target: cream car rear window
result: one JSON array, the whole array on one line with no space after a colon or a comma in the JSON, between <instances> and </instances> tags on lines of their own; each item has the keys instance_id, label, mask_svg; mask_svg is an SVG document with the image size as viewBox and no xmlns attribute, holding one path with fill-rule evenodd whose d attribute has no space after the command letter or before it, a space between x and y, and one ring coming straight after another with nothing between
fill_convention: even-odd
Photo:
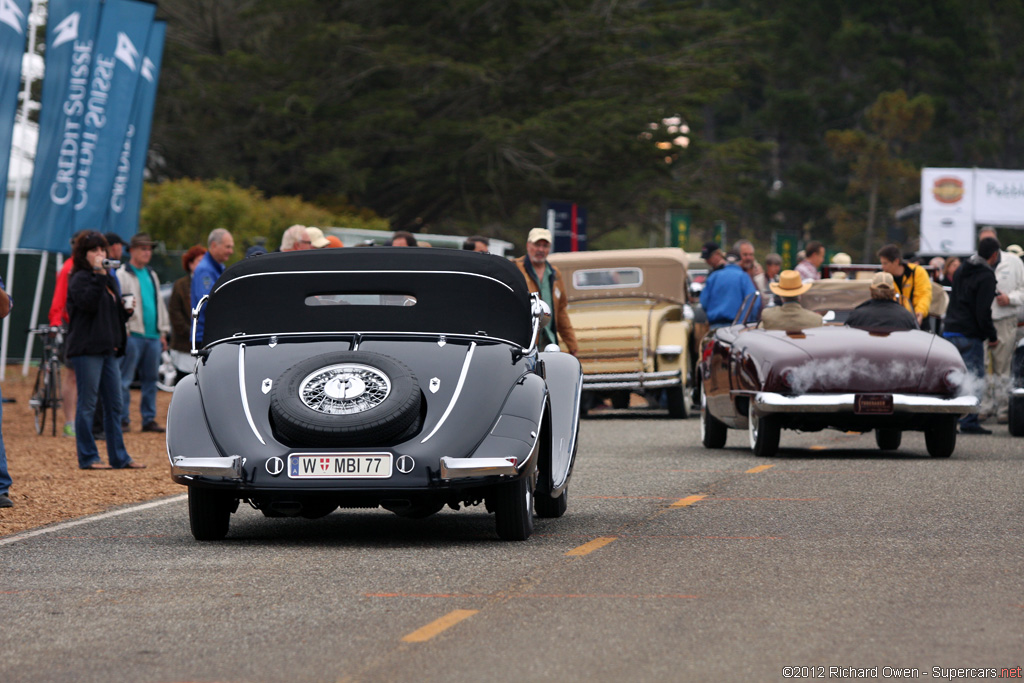
<instances>
[{"instance_id":1,"label":"cream car rear window","mask_svg":"<svg viewBox=\"0 0 1024 683\"><path fill-rule=\"evenodd\" d=\"M597 269L578 270L573 273L573 286L577 289L604 289L620 287L625 288L635 287L641 285L643 281L643 274L640 268L601 268Z\"/></svg>"}]
</instances>

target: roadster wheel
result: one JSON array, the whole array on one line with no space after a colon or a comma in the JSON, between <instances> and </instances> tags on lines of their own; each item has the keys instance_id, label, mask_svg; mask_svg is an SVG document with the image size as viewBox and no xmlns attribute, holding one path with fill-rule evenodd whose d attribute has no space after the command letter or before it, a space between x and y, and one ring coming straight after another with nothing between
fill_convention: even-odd
<instances>
[{"instance_id":1,"label":"roadster wheel","mask_svg":"<svg viewBox=\"0 0 1024 683\"><path fill-rule=\"evenodd\" d=\"M364 352L337 352L306 359L287 370L274 385L271 401L271 411L277 430L288 440L315 446L357 446L391 441L406 432L416 420L420 409L421 396L415 375L405 365L388 356Z\"/></svg>"},{"instance_id":2,"label":"roadster wheel","mask_svg":"<svg viewBox=\"0 0 1024 683\"><path fill-rule=\"evenodd\" d=\"M543 492L534 499L535 509L537 516L544 518L557 518L563 516L567 509L568 486L566 486L558 497L551 497Z\"/></svg>"},{"instance_id":3,"label":"roadster wheel","mask_svg":"<svg viewBox=\"0 0 1024 683\"><path fill-rule=\"evenodd\" d=\"M930 456L936 458L947 458L951 456L955 448L957 432L957 419L952 417L935 418L925 431L926 448Z\"/></svg>"},{"instance_id":4,"label":"roadster wheel","mask_svg":"<svg viewBox=\"0 0 1024 683\"><path fill-rule=\"evenodd\" d=\"M189 486L188 491L188 503L190 526L193 537L198 541L221 540L226 536L229 528L230 518L235 502L233 498L221 492Z\"/></svg>"},{"instance_id":5,"label":"roadster wheel","mask_svg":"<svg viewBox=\"0 0 1024 683\"><path fill-rule=\"evenodd\" d=\"M1009 400L1008 427L1009 431L1012 436L1024 436L1024 397L1018 396L1011 396Z\"/></svg>"},{"instance_id":6,"label":"roadster wheel","mask_svg":"<svg viewBox=\"0 0 1024 683\"><path fill-rule=\"evenodd\" d=\"M875 436L876 442L880 450L887 451L893 451L898 449L901 445L902 431L898 429L892 429L880 428L875 430Z\"/></svg>"},{"instance_id":7,"label":"roadster wheel","mask_svg":"<svg viewBox=\"0 0 1024 683\"><path fill-rule=\"evenodd\" d=\"M707 402L707 398L703 388L703 384L701 381L699 390L700 394L701 420L701 427L700 431L702 444L707 448L718 449L724 447L727 439L727 427L711 415Z\"/></svg>"},{"instance_id":8,"label":"roadster wheel","mask_svg":"<svg viewBox=\"0 0 1024 683\"><path fill-rule=\"evenodd\" d=\"M668 413L671 418L684 419L688 418L688 413L686 403L686 388L681 385L667 388L667 397Z\"/></svg>"},{"instance_id":9,"label":"roadster wheel","mask_svg":"<svg viewBox=\"0 0 1024 683\"><path fill-rule=\"evenodd\" d=\"M753 400L751 400L748 411L748 424L751 447L755 455L761 457L771 457L777 454L780 440L781 428L777 419L773 416L758 417L755 412Z\"/></svg>"},{"instance_id":10,"label":"roadster wheel","mask_svg":"<svg viewBox=\"0 0 1024 683\"><path fill-rule=\"evenodd\" d=\"M519 541L528 539L533 530L533 492L531 486L532 477L524 476L513 482L497 485L492 496L492 507L495 513L497 534L504 540Z\"/></svg>"}]
</instances>

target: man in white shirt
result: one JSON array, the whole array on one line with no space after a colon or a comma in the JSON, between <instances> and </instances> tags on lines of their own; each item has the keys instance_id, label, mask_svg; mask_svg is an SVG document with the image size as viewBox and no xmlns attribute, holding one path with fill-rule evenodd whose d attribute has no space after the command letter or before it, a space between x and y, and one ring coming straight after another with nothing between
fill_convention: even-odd
<instances>
[{"instance_id":1,"label":"man in white shirt","mask_svg":"<svg viewBox=\"0 0 1024 683\"><path fill-rule=\"evenodd\" d=\"M992 304L992 317L998 339L997 345L989 349L991 364L991 372L988 377L986 394L981 409L982 414L995 415L998 423L1003 424L1008 423L1008 393L1011 381L1010 368L1016 340L1018 310L1024 303L1024 262L1013 253L1000 249L998 262L995 267L996 283L996 296ZM988 237L997 238L995 228L987 226L979 229L978 240Z\"/></svg>"},{"instance_id":2,"label":"man in white shirt","mask_svg":"<svg viewBox=\"0 0 1024 683\"><path fill-rule=\"evenodd\" d=\"M821 276L818 270L824 261L825 257L825 247L820 241L809 241L805 248L805 258L796 265L795 270L800 273L803 280L818 280Z\"/></svg>"}]
</instances>

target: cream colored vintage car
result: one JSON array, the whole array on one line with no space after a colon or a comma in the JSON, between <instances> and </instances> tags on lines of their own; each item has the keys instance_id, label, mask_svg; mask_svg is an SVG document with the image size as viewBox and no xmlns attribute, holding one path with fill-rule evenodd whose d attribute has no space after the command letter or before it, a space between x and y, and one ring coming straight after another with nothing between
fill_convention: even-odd
<instances>
[{"instance_id":1,"label":"cream colored vintage car","mask_svg":"<svg viewBox=\"0 0 1024 683\"><path fill-rule=\"evenodd\" d=\"M652 406L667 405L670 417L687 418L686 390L695 358L692 354L693 312L687 301L687 255L678 248L651 248L551 254L550 260L561 272L567 288L569 315L579 343L578 357L583 367L583 410L610 396L614 408L628 407L631 392L644 396Z\"/></svg>"}]
</instances>

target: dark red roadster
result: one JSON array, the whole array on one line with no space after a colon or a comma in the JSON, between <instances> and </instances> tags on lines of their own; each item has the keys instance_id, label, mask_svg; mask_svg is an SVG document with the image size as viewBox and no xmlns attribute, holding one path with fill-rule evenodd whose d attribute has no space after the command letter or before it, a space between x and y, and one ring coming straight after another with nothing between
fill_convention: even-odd
<instances>
[{"instance_id":1,"label":"dark red roadster","mask_svg":"<svg viewBox=\"0 0 1024 683\"><path fill-rule=\"evenodd\" d=\"M805 306L824 314L827 322L823 327L784 331L766 330L759 327L760 302L752 296L739 313L733 325L717 329L702 340L698 372L702 443L709 448L723 448L729 428L747 430L752 450L759 456L776 455L782 430L818 431L827 428L860 432L874 431L879 449L898 450L904 430L923 431L928 453L933 457L948 458L955 449L958 417L977 410L978 399L969 393L970 380L956 347L937 335L918 330L884 332L850 328L837 321L868 296L867 282L817 283L802 299Z\"/></svg>"}]
</instances>

